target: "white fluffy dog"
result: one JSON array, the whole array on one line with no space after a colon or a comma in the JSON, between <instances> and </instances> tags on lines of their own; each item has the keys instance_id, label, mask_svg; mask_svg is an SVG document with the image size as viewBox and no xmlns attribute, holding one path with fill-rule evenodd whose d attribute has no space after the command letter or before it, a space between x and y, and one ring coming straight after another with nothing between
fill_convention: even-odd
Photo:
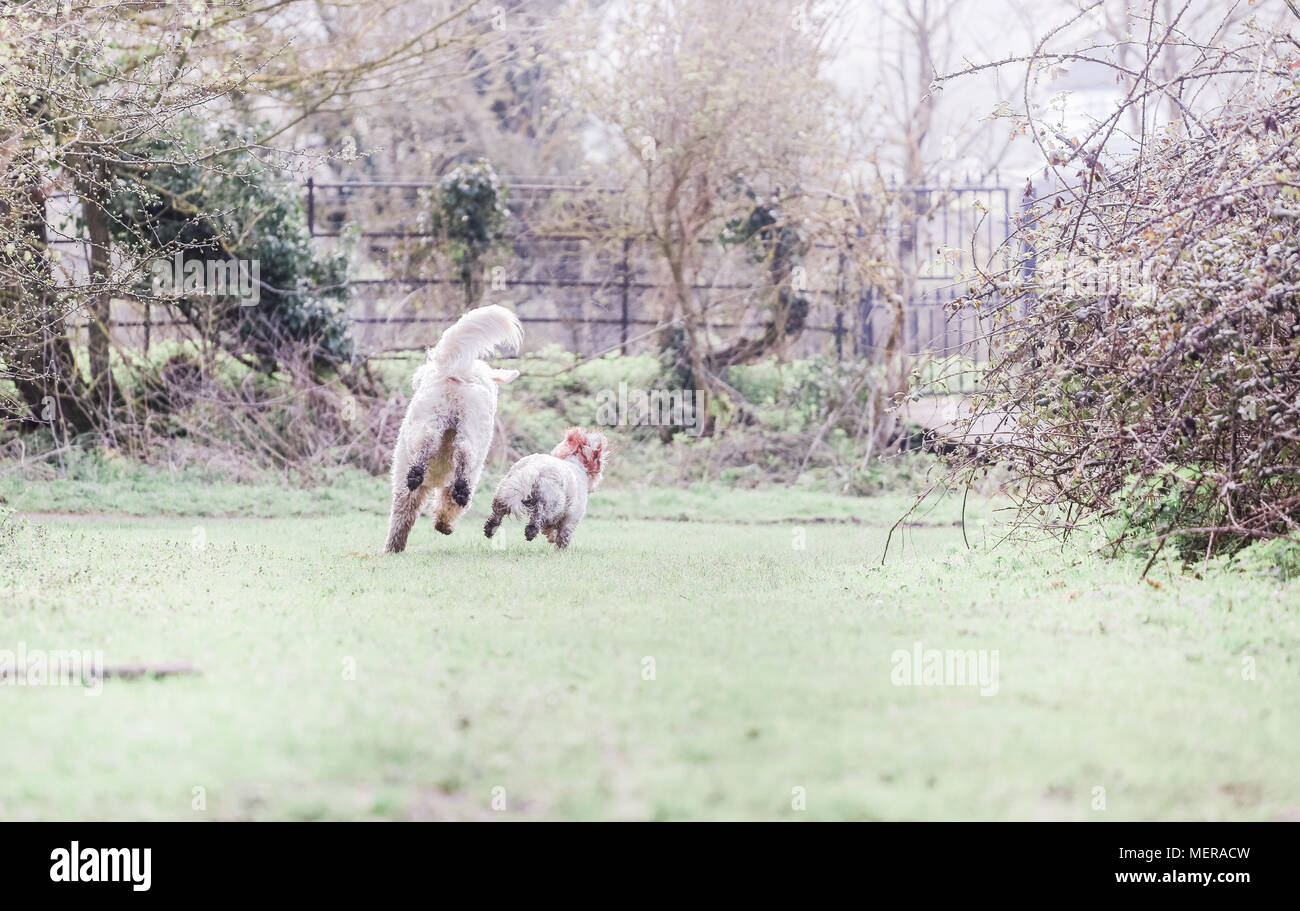
<instances>
[{"instance_id":1,"label":"white fluffy dog","mask_svg":"<svg viewBox=\"0 0 1300 911\"><path fill-rule=\"evenodd\" d=\"M436 530L451 535L455 522L469 505L492 440L499 385L516 379L519 371L494 369L479 359L503 345L519 350L523 337L522 325L512 312L498 305L486 305L464 314L455 325L446 330L412 378L413 394L400 428L392 459L392 506L385 552L403 552L409 534L429 493L436 495Z\"/></svg>"},{"instance_id":2,"label":"white fluffy dog","mask_svg":"<svg viewBox=\"0 0 1300 911\"><path fill-rule=\"evenodd\" d=\"M532 542L540 528L551 543L562 549L567 547L578 524L586 514L588 495L600 482L608 455L608 444L604 434L571 427L551 454L533 454L518 460L498 485L494 494L491 514L484 527L484 534L491 539L506 514L526 520L525 539Z\"/></svg>"}]
</instances>

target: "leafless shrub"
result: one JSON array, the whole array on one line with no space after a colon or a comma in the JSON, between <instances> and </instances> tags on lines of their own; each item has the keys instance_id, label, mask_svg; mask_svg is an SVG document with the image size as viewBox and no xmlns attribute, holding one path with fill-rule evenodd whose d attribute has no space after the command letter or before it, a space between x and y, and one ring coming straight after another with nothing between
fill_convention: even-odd
<instances>
[{"instance_id":1,"label":"leafless shrub","mask_svg":"<svg viewBox=\"0 0 1300 911\"><path fill-rule=\"evenodd\" d=\"M185 355L174 355L141 381L134 394L127 390L128 401L114 430L120 449L148 461L222 467L232 478L276 472L291 475L303 482L318 480L324 470L341 466L356 466L375 474L384 472L403 403L376 390L381 387L363 373L322 380L314 368L311 351L301 347L279 351L280 370L270 378L250 371L237 380L216 377Z\"/></svg>"},{"instance_id":2,"label":"leafless shrub","mask_svg":"<svg viewBox=\"0 0 1300 911\"><path fill-rule=\"evenodd\" d=\"M974 441L977 423L997 414L1001 427L981 440L978 455L955 457L945 483L958 485L989 461L1007 466L1020 521L1065 533L1086 518L1107 518L1110 544L1154 545L1151 560L1170 541L1185 558L1238 547L1249 540L1294 534L1300 521L1300 138L1300 98L1295 41L1281 34L1248 28L1239 44L1202 45L1183 67L1153 66L1175 45L1185 52L1195 44L1179 27L1180 12L1162 22L1151 4L1145 65L1125 73L1132 87L1115 115L1081 140L1054 133L1045 124L1027 119L1062 187L1031 201L1018 232L1024 254L974 284L970 302L999 301L991 315L997 355L960 437ZM1158 99L1180 111L1175 123L1129 136L1120 128L1132 108ZM1121 136L1132 143L1126 154L1109 154L1108 143ZM1208 107L1196 101L1214 94L1227 101Z\"/></svg>"}]
</instances>

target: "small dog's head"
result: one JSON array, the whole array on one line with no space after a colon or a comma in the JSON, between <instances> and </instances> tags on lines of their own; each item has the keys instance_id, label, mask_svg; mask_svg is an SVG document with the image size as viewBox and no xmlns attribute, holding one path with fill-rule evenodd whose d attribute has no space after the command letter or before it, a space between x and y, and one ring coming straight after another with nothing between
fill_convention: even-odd
<instances>
[{"instance_id":1,"label":"small dog's head","mask_svg":"<svg viewBox=\"0 0 1300 911\"><path fill-rule=\"evenodd\" d=\"M601 432L590 432L582 428L574 427L568 429L564 438L553 450L551 455L560 459L567 459L576 455L588 474L590 489L594 490L601 480L610 450L606 437Z\"/></svg>"}]
</instances>

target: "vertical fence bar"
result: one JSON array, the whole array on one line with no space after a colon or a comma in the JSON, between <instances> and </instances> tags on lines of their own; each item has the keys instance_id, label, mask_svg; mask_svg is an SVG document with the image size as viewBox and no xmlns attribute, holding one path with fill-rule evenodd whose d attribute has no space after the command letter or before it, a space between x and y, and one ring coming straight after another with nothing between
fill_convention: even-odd
<instances>
[{"instance_id":1,"label":"vertical fence bar","mask_svg":"<svg viewBox=\"0 0 1300 911\"><path fill-rule=\"evenodd\" d=\"M919 354L919 330L917 306L907 306L907 318L904 324L906 330L911 329L905 333L903 349L908 354ZM925 294L923 290L919 293L921 306L925 304Z\"/></svg>"},{"instance_id":2,"label":"vertical fence bar","mask_svg":"<svg viewBox=\"0 0 1300 911\"><path fill-rule=\"evenodd\" d=\"M1001 188L1003 211L1003 248L1008 243L1011 236L1010 217L1010 192L1009 188Z\"/></svg>"},{"instance_id":3,"label":"vertical fence bar","mask_svg":"<svg viewBox=\"0 0 1300 911\"><path fill-rule=\"evenodd\" d=\"M314 224L314 177L309 177L307 181L307 223L309 231L309 236L315 237Z\"/></svg>"},{"instance_id":4,"label":"vertical fence bar","mask_svg":"<svg viewBox=\"0 0 1300 911\"><path fill-rule=\"evenodd\" d=\"M631 237L624 237L623 246L621 302L620 333L620 352L625 356L628 352L629 319L630 271L630 257Z\"/></svg>"},{"instance_id":5,"label":"vertical fence bar","mask_svg":"<svg viewBox=\"0 0 1300 911\"><path fill-rule=\"evenodd\" d=\"M836 355L837 361L841 361L843 357L844 313L847 288L845 276L845 253L841 249L838 254L837 282L835 296L836 317L835 324L835 333Z\"/></svg>"},{"instance_id":6,"label":"vertical fence bar","mask_svg":"<svg viewBox=\"0 0 1300 911\"><path fill-rule=\"evenodd\" d=\"M873 312L874 308L874 287L869 286L859 301L859 336L857 353L861 356L871 357L874 344Z\"/></svg>"},{"instance_id":7,"label":"vertical fence bar","mask_svg":"<svg viewBox=\"0 0 1300 911\"><path fill-rule=\"evenodd\" d=\"M928 308L929 316L929 324L928 329L929 337L926 344L928 349L933 350L939 338L939 334L936 324L936 315L942 315L937 313L940 298L936 290L934 299ZM944 341L946 345L946 335Z\"/></svg>"}]
</instances>

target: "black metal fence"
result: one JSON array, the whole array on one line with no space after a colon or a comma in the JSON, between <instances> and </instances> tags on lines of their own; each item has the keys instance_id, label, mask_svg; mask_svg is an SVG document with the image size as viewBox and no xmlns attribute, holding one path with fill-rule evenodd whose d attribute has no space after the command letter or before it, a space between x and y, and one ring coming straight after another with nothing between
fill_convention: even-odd
<instances>
[{"instance_id":1,"label":"black metal fence","mask_svg":"<svg viewBox=\"0 0 1300 911\"><path fill-rule=\"evenodd\" d=\"M672 288L662 264L641 238L627 237L613 241L586 233L537 229L539 205L561 195L576 199L589 194L622 194L622 189L517 177L509 182L512 223L506 242L509 252L485 265L484 301L508 301L529 328L530 346L552 341L581 354L642 349L662 323L663 298ZM349 315L363 349L372 352L416 349L425 347L458 310L459 278L408 266L408 251L428 245L432 233L421 220L420 191L434 186L428 181L309 182L304 189L308 226L313 237L324 240L351 236L358 246L360 270ZM987 351L976 341L984 335L973 311L950 312L952 302L961 295L960 279L971 258L988 260L1010 235L1011 191L994 181L965 181L958 185L887 190L897 214L887 231L898 246L902 267L915 275L912 298L907 302L904 346L909 353L982 359ZM810 283L800 291L812 301L806 327L794 353L832 352L838 357L868 355L879 343L888 312L879 289L865 288L845 300L843 262L828 245L807 256ZM756 299L771 290L719 255L711 281L691 283L691 292ZM713 321L708 328L719 333L762 330L758 307L750 321Z\"/></svg>"},{"instance_id":2,"label":"black metal fence","mask_svg":"<svg viewBox=\"0 0 1300 911\"><path fill-rule=\"evenodd\" d=\"M577 201L595 194L622 194L621 189L516 176L509 182L511 223L503 253L486 261L483 302L508 302L527 326L530 349L552 343L586 356L614 350L633 352L652 349L671 286L662 260L643 239L543 228L542 213L559 197ZM326 245L349 237L356 247L353 301L347 313L360 349L366 355L423 349L464 307L460 282L429 256L432 233L422 218L421 190L435 186L428 180L308 182L304 188L307 225L312 238ZM904 347L907 352L979 362L987 358L986 329L971 308L951 309L964 290L959 283L973 260L987 263L1011 236L1011 191L993 179L939 187L887 188L886 195L893 212L885 232L903 267L915 277L905 309ZM881 289L866 287L846 294L843 258L830 246L817 246L805 258L808 282L799 292L811 301L804 331L788 352L795 356L831 352L838 358L868 356L882 342L890 314ZM718 334L762 331L763 297L772 290L740 254L714 256L708 281L692 283L689 290L752 306L728 307L742 318L710 322L709 330ZM153 340L177 335L186 324L147 305L122 300L114 309L114 332L120 344L147 348Z\"/></svg>"}]
</instances>

